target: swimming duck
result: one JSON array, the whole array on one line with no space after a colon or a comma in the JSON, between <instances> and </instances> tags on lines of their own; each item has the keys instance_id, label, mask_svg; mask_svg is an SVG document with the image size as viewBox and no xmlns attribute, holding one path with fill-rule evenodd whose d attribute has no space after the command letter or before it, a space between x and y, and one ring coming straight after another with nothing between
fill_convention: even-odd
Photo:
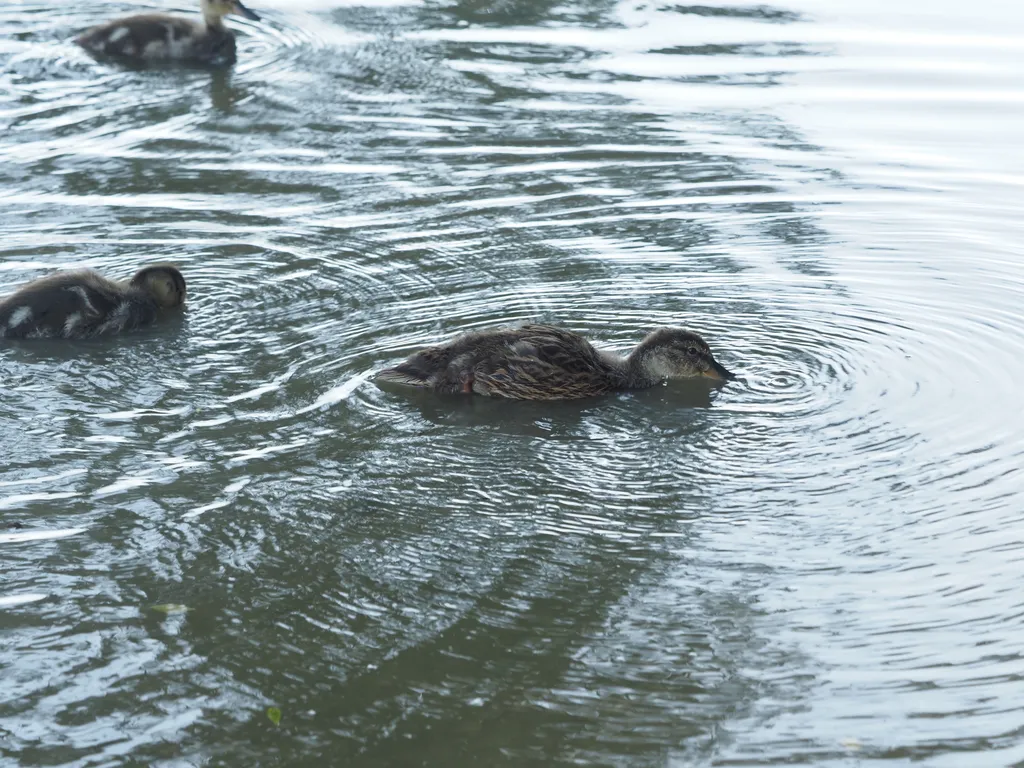
<instances>
[{"instance_id":1,"label":"swimming duck","mask_svg":"<svg viewBox=\"0 0 1024 768\"><path fill-rule=\"evenodd\" d=\"M0 300L0 338L84 338L117 333L150 324L156 320L161 311L180 307L185 301L186 283L177 268L168 264L155 264L141 269L128 281L117 282L110 280L91 270L64 271L30 282L6 298Z\"/></svg>"},{"instance_id":2,"label":"swimming duck","mask_svg":"<svg viewBox=\"0 0 1024 768\"><path fill-rule=\"evenodd\" d=\"M203 23L163 14L144 14L127 17L93 27L76 38L75 42L91 53L115 57L136 62L177 62L221 66L233 64L236 59L235 35L225 27L223 20L226 15L236 14L252 20L260 20L259 16L248 8L239 0L200 0Z\"/></svg>"},{"instance_id":3,"label":"swimming duck","mask_svg":"<svg viewBox=\"0 0 1024 768\"><path fill-rule=\"evenodd\" d=\"M715 360L706 342L697 333L679 328L659 328L645 337L628 356L598 350L579 334L549 325L531 324L516 328L505 328L465 334L445 344L427 348L413 355L397 366L377 373L377 381L411 385L445 393L466 393L521 400L558 400L590 397L618 390L649 388L669 378L707 377L725 382L736 377Z\"/></svg>"}]
</instances>

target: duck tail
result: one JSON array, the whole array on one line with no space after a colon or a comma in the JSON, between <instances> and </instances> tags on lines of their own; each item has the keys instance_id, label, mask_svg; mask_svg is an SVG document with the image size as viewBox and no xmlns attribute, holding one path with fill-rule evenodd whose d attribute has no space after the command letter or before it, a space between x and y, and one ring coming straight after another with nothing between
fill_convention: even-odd
<instances>
[{"instance_id":1,"label":"duck tail","mask_svg":"<svg viewBox=\"0 0 1024 768\"><path fill-rule=\"evenodd\" d=\"M427 387L430 385L429 376L424 372L403 364L393 368L383 369L376 374L375 379L378 382L392 383L409 386L422 387Z\"/></svg>"}]
</instances>

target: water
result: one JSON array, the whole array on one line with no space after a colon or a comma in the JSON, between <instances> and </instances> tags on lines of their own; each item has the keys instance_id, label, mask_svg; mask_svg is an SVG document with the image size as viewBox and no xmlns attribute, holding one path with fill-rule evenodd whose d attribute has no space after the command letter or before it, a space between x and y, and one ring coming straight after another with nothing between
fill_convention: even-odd
<instances>
[{"instance_id":1,"label":"water","mask_svg":"<svg viewBox=\"0 0 1024 768\"><path fill-rule=\"evenodd\" d=\"M135 3L4 2L0 12L0 294L51 269L87 265L119 278L147 261L175 260L190 283L185 319L120 339L77 344L10 344L0 352L0 754L8 765L962 765L1024 765L1024 571L1021 377L1024 373L1024 182L1024 6L988 0L976 3L795 0L785 5L505 2L344 4L337 0L250 3L266 22L240 22L240 62L232 73L129 71L91 61L67 41L82 27L141 6ZM661 323L697 328L741 381L719 390L684 384L580 403L536 405L454 400L376 389L365 377L419 347L461 331L528 319L557 321L623 351Z\"/></svg>"}]
</instances>

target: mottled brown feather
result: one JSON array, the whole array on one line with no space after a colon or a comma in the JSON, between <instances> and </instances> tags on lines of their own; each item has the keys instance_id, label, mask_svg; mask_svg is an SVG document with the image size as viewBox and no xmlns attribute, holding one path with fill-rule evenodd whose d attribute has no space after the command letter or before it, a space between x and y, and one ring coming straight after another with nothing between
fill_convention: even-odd
<instances>
[{"instance_id":1,"label":"mottled brown feather","mask_svg":"<svg viewBox=\"0 0 1024 768\"><path fill-rule=\"evenodd\" d=\"M696 333L676 328L662 328L648 335L628 357L599 351L580 335L568 330L548 325L526 325L519 328L507 328L464 334L447 343L424 349L393 368L380 371L377 380L423 387L444 393L468 393L526 400L557 400L589 397L623 389L651 387L665 378L708 375L708 370L717 373L717 378L727 379L732 376L715 361L705 342Z\"/></svg>"}]
</instances>

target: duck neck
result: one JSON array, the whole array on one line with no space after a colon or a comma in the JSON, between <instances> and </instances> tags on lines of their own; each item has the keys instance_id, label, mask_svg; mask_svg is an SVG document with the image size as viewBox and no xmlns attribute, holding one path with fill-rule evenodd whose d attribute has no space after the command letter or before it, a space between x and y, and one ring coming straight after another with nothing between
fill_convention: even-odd
<instances>
[{"instance_id":1,"label":"duck neck","mask_svg":"<svg viewBox=\"0 0 1024 768\"><path fill-rule=\"evenodd\" d=\"M631 389L642 389L654 386L662 380L652 368L649 358L649 352L642 344L637 347L627 356L607 354L606 359L615 376L621 380L621 387Z\"/></svg>"},{"instance_id":2,"label":"duck neck","mask_svg":"<svg viewBox=\"0 0 1024 768\"><path fill-rule=\"evenodd\" d=\"M203 14L204 21L208 30L215 32L220 32L224 31L225 27L223 20L223 15L204 5Z\"/></svg>"}]
</instances>

